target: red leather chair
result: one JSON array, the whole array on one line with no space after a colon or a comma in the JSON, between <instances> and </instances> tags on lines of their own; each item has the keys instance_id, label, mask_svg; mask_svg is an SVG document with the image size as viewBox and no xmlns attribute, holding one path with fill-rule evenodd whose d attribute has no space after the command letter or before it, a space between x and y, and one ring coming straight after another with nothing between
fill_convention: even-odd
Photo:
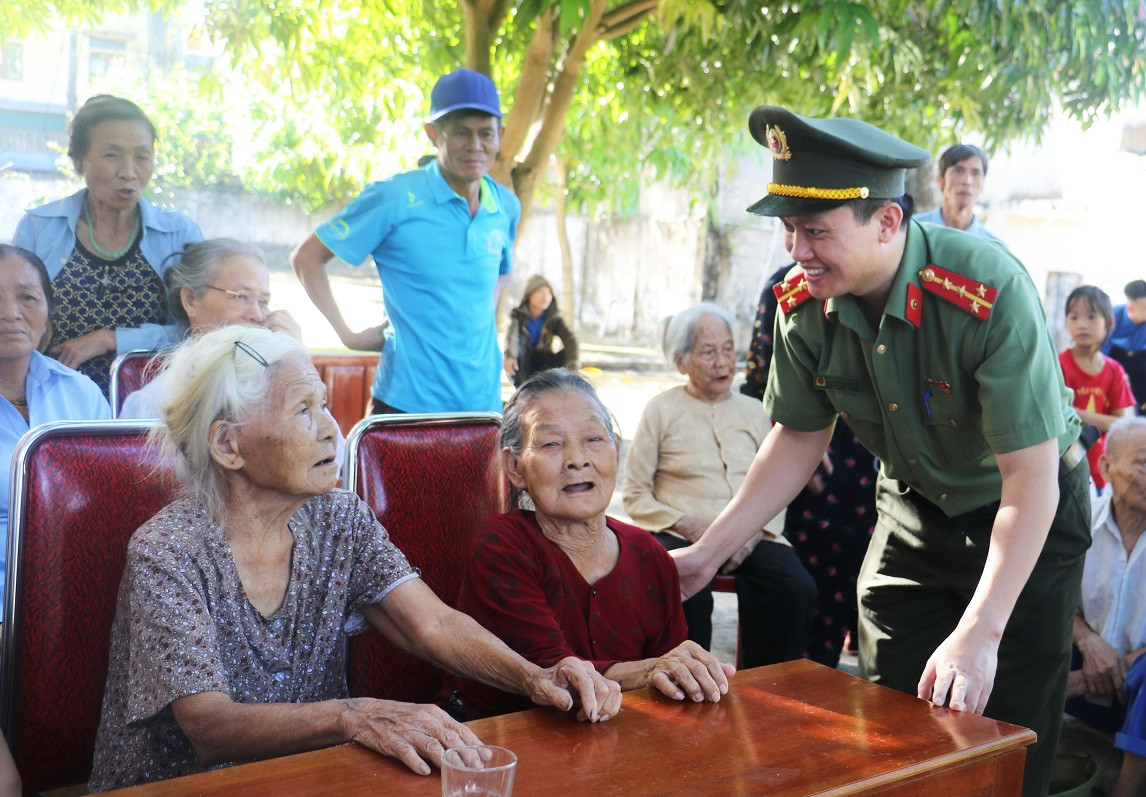
<instances>
[{"instance_id":1,"label":"red leather chair","mask_svg":"<svg viewBox=\"0 0 1146 797\"><path fill-rule=\"evenodd\" d=\"M27 794L82 783L89 777L107 670L110 632L130 534L174 497L173 479L145 459L146 424L136 421L62 421L39 426L26 435L15 452L10 488L10 515L3 638L0 647L0 719Z\"/></svg>"},{"instance_id":2,"label":"red leather chair","mask_svg":"<svg viewBox=\"0 0 1146 797\"><path fill-rule=\"evenodd\" d=\"M371 389L378 360L377 355L316 354L310 358L328 390L328 405L331 413L338 423L344 435L348 434L351 428L368 413L371 400ZM156 351L136 350L121 355L112 362L109 395L114 416L118 417L126 397L150 381L155 374L155 368L148 367L155 355Z\"/></svg>"},{"instance_id":3,"label":"red leather chair","mask_svg":"<svg viewBox=\"0 0 1146 797\"><path fill-rule=\"evenodd\" d=\"M125 398L146 384L156 374L156 369L147 367L158 352L150 350L132 350L116 357L110 368L109 402L114 417L118 417Z\"/></svg>"},{"instance_id":4,"label":"red leather chair","mask_svg":"<svg viewBox=\"0 0 1146 797\"><path fill-rule=\"evenodd\" d=\"M348 435L352 427L369 413L372 396L371 390L379 355L349 355L335 354L331 355L315 354L310 358L327 388L329 410L338 423L344 435Z\"/></svg>"},{"instance_id":5,"label":"red leather chair","mask_svg":"<svg viewBox=\"0 0 1146 797\"><path fill-rule=\"evenodd\" d=\"M356 425L348 436L348 463L345 474L346 487L366 500L394 540L439 598L454 607L473 537L478 525L488 517L508 510L509 486L501 467L496 444L501 419L498 413L460 413L433 415L384 415L368 417ZM442 686L442 672L426 662L406 654L372 629L349 639L348 678L351 695L419 702L432 702Z\"/></svg>"}]
</instances>

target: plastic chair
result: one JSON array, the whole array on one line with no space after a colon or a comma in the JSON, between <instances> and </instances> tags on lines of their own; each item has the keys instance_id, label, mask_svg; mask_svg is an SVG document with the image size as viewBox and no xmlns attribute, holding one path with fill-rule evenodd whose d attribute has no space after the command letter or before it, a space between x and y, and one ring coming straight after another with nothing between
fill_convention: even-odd
<instances>
[{"instance_id":1,"label":"plastic chair","mask_svg":"<svg viewBox=\"0 0 1146 797\"><path fill-rule=\"evenodd\" d=\"M371 416L356 424L348 436L348 461L345 471L346 485L370 505L396 544L420 571L425 582L447 604L454 607L476 528L489 516L508 511L509 486L501 467L496 444L501 417L498 413L462 413L454 414ZM348 678L351 695L419 702L432 702L442 686L442 672L430 664L404 653L372 628L349 639Z\"/></svg>"},{"instance_id":2,"label":"plastic chair","mask_svg":"<svg viewBox=\"0 0 1146 797\"><path fill-rule=\"evenodd\" d=\"M116 357L110 367L109 403L114 417L118 418L124 401L128 395L138 390L155 376L156 369L148 367L157 352L152 350L132 350Z\"/></svg>"},{"instance_id":3,"label":"plastic chair","mask_svg":"<svg viewBox=\"0 0 1146 797\"><path fill-rule=\"evenodd\" d=\"M15 452L10 489L10 514L3 640L0 646L0 720L28 794L85 782L90 772L107 671L110 632L130 535L174 496L174 482L144 459L147 424L136 421L63 421L43 425L27 433Z\"/></svg>"}]
</instances>

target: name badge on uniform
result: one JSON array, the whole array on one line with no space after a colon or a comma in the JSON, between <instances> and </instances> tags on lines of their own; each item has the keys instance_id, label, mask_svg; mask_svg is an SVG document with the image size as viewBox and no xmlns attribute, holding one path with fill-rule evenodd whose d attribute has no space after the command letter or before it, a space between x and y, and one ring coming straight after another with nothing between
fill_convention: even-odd
<instances>
[{"instance_id":1,"label":"name badge on uniform","mask_svg":"<svg viewBox=\"0 0 1146 797\"><path fill-rule=\"evenodd\" d=\"M861 379L843 377L839 377L823 374L817 374L814 378L814 385L817 389L839 391L858 393L864 391L864 384Z\"/></svg>"}]
</instances>

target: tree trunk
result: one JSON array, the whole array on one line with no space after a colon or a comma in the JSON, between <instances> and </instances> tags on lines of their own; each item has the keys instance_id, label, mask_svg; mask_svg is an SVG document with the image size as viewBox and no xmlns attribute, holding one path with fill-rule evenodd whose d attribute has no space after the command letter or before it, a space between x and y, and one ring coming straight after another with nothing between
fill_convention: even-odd
<instances>
[{"instance_id":1,"label":"tree trunk","mask_svg":"<svg viewBox=\"0 0 1146 797\"><path fill-rule=\"evenodd\" d=\"M610 11L606 8L607 0L593 0L579 29L572 37L563 53L559 52L559 4L538 16L534 33L527 47L518 88L514 97L500 152L491 174L494 179L513 188L523 206L519 229L526 224L539 180L563 138L566 117L589 49L599 41L625 35L656 10L662 0L630 0ZM488 75L490 54L496 33L508 9L509 0L459 0L465 13L467 62L475 70L481 64ZM527 152L518 160L531 131L540 122Z\"/></svg>"},{"instance_id":2,"label":"tree trunk","mask_svg":"<svg viewBox=\"0 0 1146 797\"><path fill-rule=\"evenodd\" d=\"M522 72L501 143L501 149L491 175L498 182L513 187L513 173L517 156L524 146L530 130L542 112L550 79L550 66L558 40L558 28L555 8L540 16L523 58Z\"/></svg>"},{"instance_id":3,"label":"tree trunk","mask_svg":"<svg viewBox=\"0 0 1146 797\"><path fill-rule=\"evenodd\" d=\"M571 325L576 327L577 309L574 299L574 268L572 252L567 229L567 199L566 192L568 163L562 158L558 158L556 171L557 183L554 202L555 220L562 265L562 301Z\"/></svg>"},{"instance_id":4,"label":"tree trunk","mask_svg":"<svg viewBox=\"0 0 1146 797\"><path fill-rule=\"evenodd\" d=\"M512 176L514 190L522 204L522 223L524 223L535 192L538 181L550 157L555 153L563 135L566 116L578 83L588 49L599 40L598 25L604 9L604 0L594 0L581 31L574 35L550 83L550 89L540 116L540 126L525 157L513 169Z\"/></svg>"},{"instance_id":5,"label":"tree trunk","mask_svg":"<svg viewBox=\"0 0 1146 797\"><path fill-rule=\"evenodd\" d=\"M465 63L467 68L491 76L491 55L497 32L501 28L508 9L508 0L458 0L463 13L465 32Z\"/></svg>"}]
</instances>

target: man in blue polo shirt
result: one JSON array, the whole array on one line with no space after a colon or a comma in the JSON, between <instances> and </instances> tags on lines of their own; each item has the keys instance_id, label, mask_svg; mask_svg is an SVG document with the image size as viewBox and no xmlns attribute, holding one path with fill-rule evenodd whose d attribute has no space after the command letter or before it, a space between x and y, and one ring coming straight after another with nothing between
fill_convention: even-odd
<instances>
[{"instance_id":1,"label":"man in blue polo shirt","mask_svg":"<svg viewBox=\"0 0 1146 797\"><path fill-rule=\"evenodd\" d=\"M500 357L495 320L495 303L508 278L521 204L513 193L487 176L500 147L502 113L496 88L487 76L461 68L439 79L431 93L430 120L423 129L437 149L437 158L424 167L369 184L357 198L301 244L291 255L292 265L311 298L348 348L382 352L373 387L373 413L500 410ZM383 325L355 332L347 325L331 291L326 265L334 256L356 265L372 255L383 286L385 308L392 326L383 333Z\"/></svg>"}]
</instances>

